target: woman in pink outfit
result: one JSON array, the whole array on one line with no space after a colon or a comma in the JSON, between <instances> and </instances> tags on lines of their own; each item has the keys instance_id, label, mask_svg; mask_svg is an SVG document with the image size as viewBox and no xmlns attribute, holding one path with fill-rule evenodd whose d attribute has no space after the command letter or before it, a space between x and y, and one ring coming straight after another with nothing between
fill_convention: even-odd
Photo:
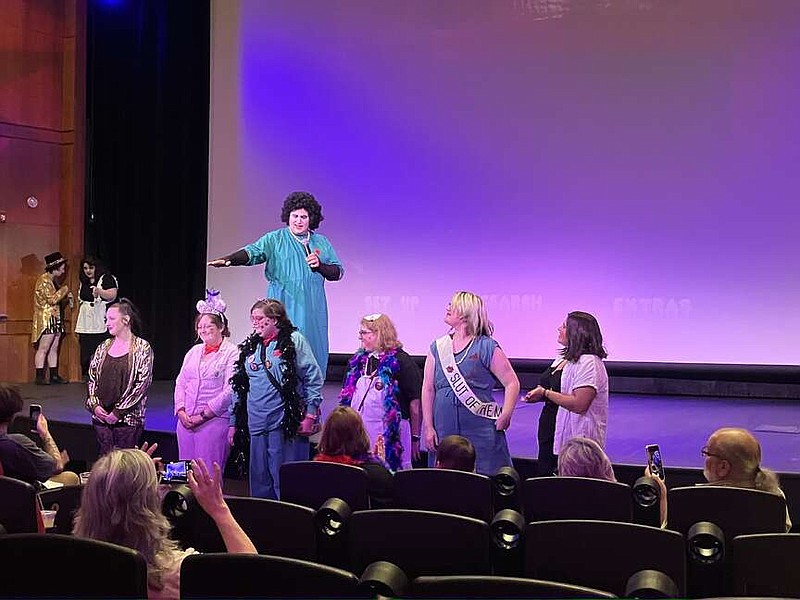
<instances>
[{"instance_id":1,"label":"woman in pink outfit","mask_svg":"<svg viewBox=\"0 0 800 600\"><path fill-rule=\"evenodd\" d=\"M195 320L196 330L200 341L187 352L180 372L176 380L174 396L174 410L178 419L177 436L180 459L191 460L202 458L206 464L218 463L223 469L230 451L227 441L229 410L232 399L232 392L229 383L238 353L237 346L227 339L230 335L224 313L227 306L216 290L208 290L205 300L197 302L198 315Z\"/></svg>"}]
</instances>

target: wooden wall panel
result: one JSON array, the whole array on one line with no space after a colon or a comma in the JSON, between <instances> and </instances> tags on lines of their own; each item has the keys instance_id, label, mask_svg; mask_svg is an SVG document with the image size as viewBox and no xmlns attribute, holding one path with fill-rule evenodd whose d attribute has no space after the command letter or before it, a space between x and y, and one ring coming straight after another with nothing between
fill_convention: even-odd
<instances>
[{"instance_id":1,"label":"wooden wall panel","mask_svg":"<svg viewBox=\"0 0 800 600\"><path fill-rule=\"evenodd\" d=\"M0 5L0 212L4 218L0 218L0 314L7 317L0 321L0 380L17 382L30 381L33 376L33 348L30 341L33 284L43 271L45 254L58 250L70 259L69 286L77 292L77 268L83 245L84 164L85 52L86 0L1 0ZM59 364L61 374L75 381L80 375L76 337L69 333L62 345ZM35 208L28 207L25 200L34 195L40 204ZM73 314L68 312L68 330L72 331Z\"/></svg>"}]
</instances>

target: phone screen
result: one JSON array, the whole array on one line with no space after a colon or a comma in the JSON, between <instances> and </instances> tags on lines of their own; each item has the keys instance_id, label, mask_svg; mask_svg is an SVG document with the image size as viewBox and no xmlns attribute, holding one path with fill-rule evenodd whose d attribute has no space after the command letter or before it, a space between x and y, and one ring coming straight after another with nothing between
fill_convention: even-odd
<instances>
[{"instance_id":1,"label":"phone screen","mask_svg":"<svg viewBox=\"0 0 800 600\"><path fill-rule=\"evenodd\" d=\"M41 405L35 404L31 404L30 407L31 431L36 432L37 431L36 427L38 419L41 414L42 410Z\"/></svg>"},{"instance_id":2,"label":"phone screen","mask_svg":"<svg viewBox=\"0 0 800 600\"><path fill-rule=\"evenodd\" d=\"M174 461L166 464L166 468L162 478L162 482L169 483L186 483L187 481L188 472L191 468L190 461Z\"/></svg>"},{"instance_id":3,"label":"phone screen","mask_svg":"<svg viewBox=\"0 0 800 600\"><path fill-rule=\"evenodd\" d=\"M648 461L648 465L651 473L655 476L659 477L662 481L665 480L665 473L663 465L662 457L659 446L656 444L646 445L646 449Z\"/></svg>"}]
</instances>

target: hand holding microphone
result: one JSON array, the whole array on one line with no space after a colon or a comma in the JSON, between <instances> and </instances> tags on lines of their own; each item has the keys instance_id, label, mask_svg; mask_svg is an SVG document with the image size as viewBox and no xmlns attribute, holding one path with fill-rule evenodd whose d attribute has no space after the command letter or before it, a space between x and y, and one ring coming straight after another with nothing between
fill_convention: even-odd
<instances>
[{"instance_id":1,"label":"hand holding microphone","mask_svg":"<svg viewBox=\"0 0 800 600\"><path fill-rule=\"evenodd\" d=\"M312 250L309 244L309 240L305 239L302 243L304 249L306 254L306 261L308 265L311 269L317 268L320 264L318 250Z\"/></svg>"}]
</instances>

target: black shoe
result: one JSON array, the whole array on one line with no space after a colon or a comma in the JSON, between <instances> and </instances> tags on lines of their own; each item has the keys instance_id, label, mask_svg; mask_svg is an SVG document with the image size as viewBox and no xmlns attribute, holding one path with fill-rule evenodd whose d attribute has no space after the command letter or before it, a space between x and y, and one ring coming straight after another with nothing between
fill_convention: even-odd
<instances>
[{"instance_id":1,"label":"black shoe","mask_svg":"<svg viewBox=\"0 0 800 600\"><path fill-rule=\"evenodd\" d=\"M35 384L38 385L50 385L50 382L42 378L38 378L35 380Z\"/></svg>"},{"instance_id":2,"label":"black shoe","mask_svg":"<svg viewBox=\"0 0 800 600\"><path fill-rule=\"evenodd\" d=\"M65 384L70 383L65 379L60 376L61 375L55 374L57 375L51 375L50 379L50 383L53 384Z\"/></svg>"}]
</instances>

